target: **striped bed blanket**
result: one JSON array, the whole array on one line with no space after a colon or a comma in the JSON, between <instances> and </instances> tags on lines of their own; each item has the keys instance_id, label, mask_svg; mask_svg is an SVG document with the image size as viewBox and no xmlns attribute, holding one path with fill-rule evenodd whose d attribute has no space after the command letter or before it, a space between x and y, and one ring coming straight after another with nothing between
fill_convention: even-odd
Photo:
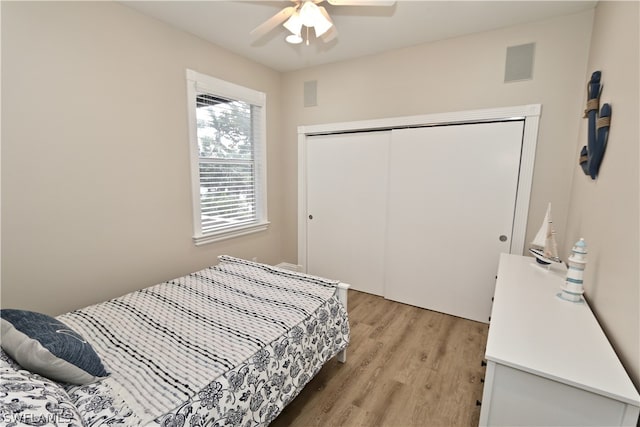
<instances>
[{"instance_id":1,"label":"striped bed blanket","mask_svg":"<svg viewBox=\"0 0 640 427\"><path fill-rule=\"evenodd\" d=\"M62 315L57 318L84 336L93 346L111 375L95 385L69 387L67 391L83 414L87 425L123 423L127 425L170 424L176 423L236 425L267 425L329 359L347 346L349 338L349 327L346 311L336 298L336 282L223 255L218 265L108 301Z\"/></svg>"}]
</instances>

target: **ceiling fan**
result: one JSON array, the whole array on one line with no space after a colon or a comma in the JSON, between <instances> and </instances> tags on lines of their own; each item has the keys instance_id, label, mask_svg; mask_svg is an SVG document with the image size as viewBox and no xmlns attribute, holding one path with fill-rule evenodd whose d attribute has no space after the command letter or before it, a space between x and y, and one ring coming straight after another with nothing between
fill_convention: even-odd
<instances>
[{"instance_id":1,"label":"ceiling fan","mask_svg":"<svg viewBox=\"0 0 640 427\"><path fill-rule=\"evenodd\" d=\"M317 6L325 0L291 0L294 4L293 6L285 7L266 21L251 31L251 35L258 38L263 36L281 24L291 33L286 37L286 41L293 44L297 44L303 42L303 28L306 32L306 44L309 45L309 29L314 28L316 38L321 38L324 42L328 42L334 39L337 35L337 30L326 9L322 6ZM378 0L327 0L328 3L334 6L392 6L396 1Z\"/></svg>"}]
</instances>

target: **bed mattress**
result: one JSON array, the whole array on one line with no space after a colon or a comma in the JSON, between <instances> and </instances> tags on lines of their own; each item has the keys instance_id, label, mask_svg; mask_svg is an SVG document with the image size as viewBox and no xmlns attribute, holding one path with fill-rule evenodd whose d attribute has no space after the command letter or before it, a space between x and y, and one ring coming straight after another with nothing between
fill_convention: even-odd
<instances>
[{"instance_id":1,"label":"bed mattress","mask_svg":"<svg viewBox=\"0 0 640 427\"><path fill-rule=\"evenodd\" d=\"M349 327L346 311L336 298L337 282L226 256L222 256L218 265L108 301L62 315L57 318L85 337L100 356L111 376L97 383L81 386L67 386L66 390L88 425L114 424L137 425L182 425L268 425L327 361L348 345Z\"/></svg>"}]
</instances>

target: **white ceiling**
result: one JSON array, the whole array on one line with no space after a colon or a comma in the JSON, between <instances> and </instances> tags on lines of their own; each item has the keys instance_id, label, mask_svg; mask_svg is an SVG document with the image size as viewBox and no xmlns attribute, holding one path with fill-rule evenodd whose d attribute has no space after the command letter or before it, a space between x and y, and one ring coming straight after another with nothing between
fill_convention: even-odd
<instances>
[{"instance_id":1,"label":"white ceiling","mask_svg":"<svg viewBox=\"0 0 640 427\"><path fill-rule=\"evenodd\" d=\"M291 45L283 41L288 32L281 25L260 39L252 38L249 33L253 29L285 7L292 5L291 1L189 1L175 0L171 1L122 1L119 2L140 12L200 37L233 52L280 71L289 71L343 60L442 39L460 36L573 13L595 7L596 1L400 1L389 7L355 6L333 6L323 2L339 32L338 37L329 43L323 43L310 32L310 44Z\"/></svg>"}]
</instances>

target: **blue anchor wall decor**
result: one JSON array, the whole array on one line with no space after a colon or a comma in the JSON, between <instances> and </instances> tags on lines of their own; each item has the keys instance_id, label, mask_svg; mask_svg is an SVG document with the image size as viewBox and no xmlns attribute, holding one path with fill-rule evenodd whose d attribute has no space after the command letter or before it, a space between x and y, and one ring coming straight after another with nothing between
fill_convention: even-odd
<instances>
[{"instance_id":1,"label":"blue anchor wall decor","mask_svg":"<svg viewBox=\"0 0 640 427\"><path fill-rule=\"evenodd\" d=\"M588 99L584 117L588 119L588 144L581 149L579 162L585 174L596 180L601 163L603 159L606 148L610 124L611 114L611 107L609 103L604 103L598 114L600 97L602 86L600 81L601 77L601 71L594 71L587 86Z\"/></svg>"}]
</instances>

